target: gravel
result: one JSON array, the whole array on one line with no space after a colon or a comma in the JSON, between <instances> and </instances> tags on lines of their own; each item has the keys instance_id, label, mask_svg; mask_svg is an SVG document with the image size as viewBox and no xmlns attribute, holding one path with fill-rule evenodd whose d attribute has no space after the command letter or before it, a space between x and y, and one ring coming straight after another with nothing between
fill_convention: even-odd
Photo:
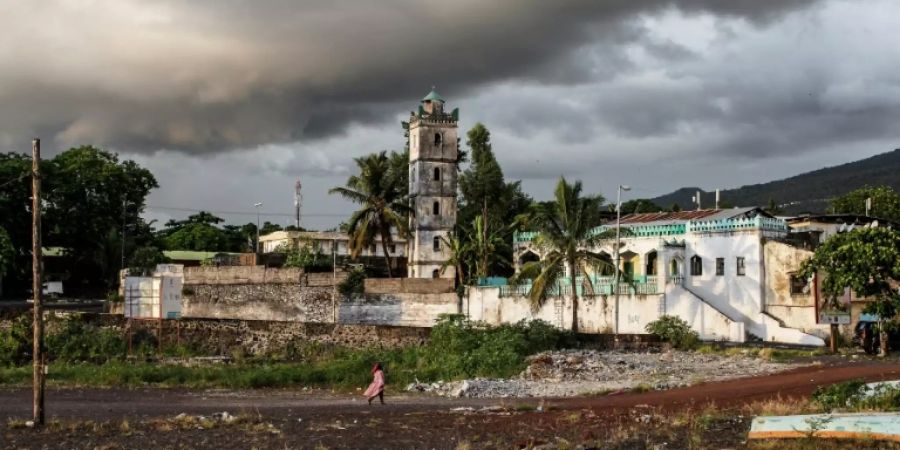
<instances>
[{"instance_id":1,"label":"gravel","mask_svg":"<svg viewBox=\"0 0 900 450\"><path fill-rule=\"evenodd\" d=\"M772 373L798 367L794 364L769 362L749 355L723 355L676 351L656 352L638 352L579 350L565 350L538 354L529 357L527 368L515 379L488 379L478 378L452 382L413 383L406 387L408 391L426 392L449 397L490 398L523 397L567 397L606 393L636 388L660 390L692 385L700 382L713 381Z\"/></svg>"}]
</instances>

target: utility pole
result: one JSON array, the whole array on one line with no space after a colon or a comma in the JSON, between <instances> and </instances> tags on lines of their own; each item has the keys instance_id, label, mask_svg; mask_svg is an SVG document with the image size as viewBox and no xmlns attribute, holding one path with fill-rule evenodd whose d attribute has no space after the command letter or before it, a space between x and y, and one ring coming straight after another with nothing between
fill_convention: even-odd
<instances>
[{"instance_id":1,"label":"utility pole","mask_svg":"<svg viewBox=\"0 0 900 450\"><path fill-rule=\"evenodd\" d=\"M33 222L32 226L33 254L33 421L35 426L43 425L45 417L44 410L43 322L42 317L42 256L41 233L41 209L40 140L35 138L32 143L33 156L32 161L32 204Z\"/></svg>"},{"instance_id":2,"label":"utility pole","mask_svg":"<svg viewBox=\"0 0 900 450\"><path fill-rule=\"evenodd\" d=\"M125 196L123 196L122 230L121 251L121 258L120 273L121 275L121 270L125 269L125 257L126 235L126 227L127 205L127 200Z\"/></svg>"},{"instance_id":3,"label":"utility pole","mask_svg":"<svg viewBox=\"0 0 900 450\"><path fill-rule=\"evenodd\" d=\"M263 204L262 202L258 202L253 205L256 209L257 216L256 239L256 247L255 251L258 256L260 253L260 244L259 240L260 236L260 213L259 209Z\"/></svg>"},{"instance_id":4,"label":"utility pole","mask_svg":"<svg viewBox=\"0 0 900 450\"><path fill-rule=\"evenodd\" d=\"M614 266L614 286L613 284L615 303L615 327L614 331L616 344L618 343L619 325L619 297L620 267L620 233L621 211L621 195L622 191L629 191L631 187L623 185L619 185L617 190L616 217L616 240L614 250Z\"/></svg>"}]
</instances>

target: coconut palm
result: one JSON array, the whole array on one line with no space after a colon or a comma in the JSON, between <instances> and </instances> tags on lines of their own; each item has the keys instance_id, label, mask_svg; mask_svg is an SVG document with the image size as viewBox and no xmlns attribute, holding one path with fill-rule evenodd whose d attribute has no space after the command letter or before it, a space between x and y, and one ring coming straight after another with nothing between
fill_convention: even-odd
<instances>
[{"instance_id":1,"label":"coconut palm","mask_svg":"<svg viewBox=\"0 0 900 450\"><path fill-rule=\"evenodd\" d=\"M349 243L352 258L356 259L365 248L375 245L376 238L380 238L389 277L393 277L388 247L393 241L393 229L401 236L406 236L409 207L406 204L405 188L402 175L397 173L396 164L392 164L385 151L375 154L371 154L354 159L361 173L349 177L345 187L335 187L328 191L332 194L338 194L362 207L353 213L348 224Z\"/></svg>"},{"instance_id":2,"label":"coconut palm","mask_svg":"<svg viewBox=\"0 0 900 450\"><path fill-rule=\"evenodd\" d=\"M472 251L468 241L461 239L455 232L451 232L447 237L440 237L443 247L449 249L449 258L442 263L440 271L442 275L448 267L454 267L456 274L456 280L457 286L462 286L467 282L468 278L464 268L472 266Z\"/></svg>"},{"instance_id":3,"label":"coconut palm","mask_svg":"<svg viewBox=\"0 0 900 450\"><path fill-rule=\"evenodd\" d=\"M590 251L608 235L595 233L593 229L601 223L601 210L604 200L601 195L582 196L582 185L580 181L570 184L561 176L556 187L554 201L533 204L527 215L527 226L540 233L532 243L543 256L541 260L526 263L513 278L512 283L520 284L527 280L533 281L529 297L533 309L537 311L556 290L560 290L561 280L568 276L571 289L570 298L572 305L572 331L578 331L578 302L575 276L582 276L585 282L585 289L592 289L589 274L611 266L600 254Z\"/></svg>"},{"instance_id":4,"label":"coconut palm","mask_svg":"<svg viewBox=\"0 0 900 450\"><path fill-rule=\"evenodd\" d=\"M508 267L510 264L509 260L502 255L506 252L501 251L509 245L504 235L508 233L508 228L493 228L487 231L485 217L483 214L478 216L473 220L472 225L471 232L468 236L468 240L473 255L474 269L474 275L477 277L486 277L490 275L489 272L490 267L495 266Z\"/></svg>"}]
</instances>

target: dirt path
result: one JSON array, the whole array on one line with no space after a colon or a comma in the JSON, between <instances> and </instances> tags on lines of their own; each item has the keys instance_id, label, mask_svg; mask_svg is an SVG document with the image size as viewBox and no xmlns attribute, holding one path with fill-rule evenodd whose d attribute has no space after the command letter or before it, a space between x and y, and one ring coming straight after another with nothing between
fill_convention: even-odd
<instances>
[{"instance_id":1,"label":"dirt path","mask_svg":"<svg viewBox=\"0 0 900 450\"><path fill-rule=\"evenodd\" d=\"M109 439L125 448L161 448L187 442L189 447L247 448L251 447L312 448L320 444L328 448L455 448L460 441L505 446L531 442L543 436L569 436L573 438L591 438L638 408L676 411L713 402L726 408L771 398L809 395L817 386L858 378L869 380L900 379L900 362L842 361L797 369L777 374L712 383L665 391L583 398L553 399L455 399L398 395L388 396L388 405L367 407L358 397L280 390L232 391L192 391L176 389L69 389L48 391L47 417L68 421L136 421L157 417L171 417L181 413L206 415L220 411L261 416L276 426L280 433L247 433L234 429L222 429L129 435L128 440L119 442L117 432L98 432L89 437L75 431L66 432L7 430L2 438L11 446L59 448L91 448ZM0 419L26 419L30 412L30 390L0 390ZM506 411L478 413L477 409L504 404ZM470 406L477 412L464 414L450 409ZM531 411L537 404L543 404L544 412ZM734 433L745 434L747 430L735 428Z\"/></svg>"}]
</instances>

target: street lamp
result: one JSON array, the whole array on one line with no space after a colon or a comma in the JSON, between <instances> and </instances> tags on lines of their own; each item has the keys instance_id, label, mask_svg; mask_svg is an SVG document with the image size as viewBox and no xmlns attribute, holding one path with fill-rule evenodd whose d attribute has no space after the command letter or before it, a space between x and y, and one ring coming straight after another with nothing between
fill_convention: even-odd
<instances>
[{"instance_id":1,"label":"street lamp","mask_svg":"<svg viewBox=\"0 0 900 450\"><path fill-rule=\"evenodd\" d=\"M260 252L260 240L259 242L260 234L260 213L259 208L263 205L262 201L254 204L257 214L256 245L256 253L259 254Z\"/></svg>"},{"instance_id":2,"label":"street lamp","mask_svg":"<svg viewBox=\"0 0 900 450\"><path fill-rule=\"evenodd\" d=\"M619 185L617 191L616 214L616 238L614 252L614 277L615 313L615 341L618 342L619 326L619 290L620 272L619 268L620 264L620 232L621 210L621 195L622 191L629 191L630 187L626 185Z\"/></svg>"}]
</instances>

